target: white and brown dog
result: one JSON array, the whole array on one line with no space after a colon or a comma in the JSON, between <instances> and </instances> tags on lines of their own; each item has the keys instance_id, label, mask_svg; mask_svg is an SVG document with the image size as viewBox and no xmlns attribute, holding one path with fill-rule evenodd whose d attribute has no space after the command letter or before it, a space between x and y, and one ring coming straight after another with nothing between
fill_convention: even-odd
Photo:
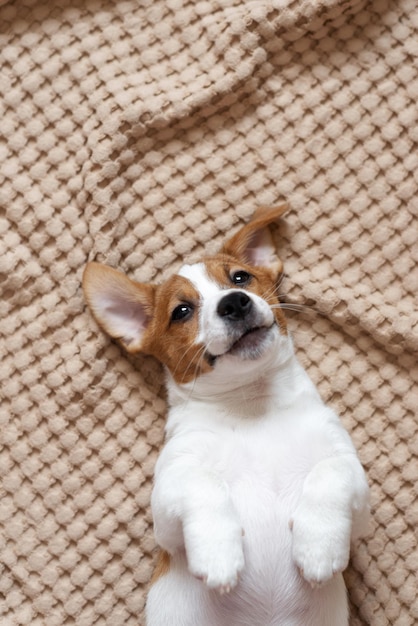
<instances>
[{"instance_id":1,"label":"white and brown dog","mask_svg":"<svg viewBox=\"0 0 418 626\"><path fill-rule=\"evenodd\" d=\"M83 285L88 304L100 325L130 352L139 351L156 356L166 367L169 406L165 446L156 465L152 505L156 541L163 549L147 602L147 626L347 626L348 606L342 572L348 564L351 538L363 534L368 518L368 486L353 444L333 410L324 405L315 387L295 357L276 289L283 265L276 256L267 226L279 218L285 207L258 210L251 221L226 242L219 254L182 267L177 274L159 286L136 283L109 267L90 262L85 271Z\"/></svg>"}]
</instances>

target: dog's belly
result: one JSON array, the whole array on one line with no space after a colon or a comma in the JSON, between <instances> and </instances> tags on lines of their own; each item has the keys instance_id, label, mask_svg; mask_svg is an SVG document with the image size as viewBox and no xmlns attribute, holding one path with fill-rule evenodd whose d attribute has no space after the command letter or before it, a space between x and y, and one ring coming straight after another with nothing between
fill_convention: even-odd
<instances>
[{"instance_id":1,"label":"dog's belly","mask_svg":"<svg viewBox=\"0 0 418 626\"><path fill-rule=\"evenodd\" d=\"M318 460L327 454L328 447L321 434L310 429L302 434L297 430L286 433L285 446L275 432L244 434L235 433L230 439L226 438L220 452L219 470L229 487L231 498L243 528L245 566L236 589L227 596L213 595L214 609L225 618L230 614L236 624L277 624L277 618L300 625L312 607L312 588L302 577L295 565L292 556L292 534L289 524L300 497L306 476Z\"/></svg>"},{"instance_id":2,"label":"dog's belly","mask_svg":"<svg viewBox=\"0 0 418 626\"><path fill-rule=\"evenodd\" d=\"M237 620L238 613L247 619L252 616L252 623L269 624L270 619L277 615L290 616L295 613L295 601L297 608L297 612L302 611L307 602L306 590L307 586L294 564L292 557L292 537L289 525L302 485L301 481L294 484L292 493L283 492L268 485L261 486L259 481L248 479L231 487L231 497L243 528L243 536L245 560L245 566L236 589L229 597L217 597L226 613L229 609Z\"/></svg>"},{"instance_id":3,"label":"dog's belly","mask_svg":"<svg viewBox=\"0 0 418 626\"><path fill-rule=\"evenodd\" d=\"M273 468L268 468L268 457L265 466L261 458L257 468L253 467L243 473L240 479L229 484L232 500L243 528L244 538L244 549L246 565L241 576L241 590L250 596L256 591L263 590L263 595L273 601L278 598L284 599L289 585L294 589L302 582L299 573L293 563L292 556L292 536L289 524L300 496L307 471L301 471L293 475L279 463Z\"/></svg>"}]
</instances>

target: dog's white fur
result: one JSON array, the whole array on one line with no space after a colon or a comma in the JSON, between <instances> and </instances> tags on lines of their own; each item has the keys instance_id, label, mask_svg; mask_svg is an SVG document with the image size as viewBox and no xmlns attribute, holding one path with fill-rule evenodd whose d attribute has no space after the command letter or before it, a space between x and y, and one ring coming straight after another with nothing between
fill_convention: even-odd
<instances>
[{"instance_id":1,"label":"dog's white fur","mask_svg":"<svg viewBox=\"0 0 418 626\"><path fill-rule=\"evenodd\" d=\"M348 564L351 539L364 533L368 515L368 485L351 440L333 410L325 406L313 384L295 357L291 337L279 329L271 306L263 297L241 287L251 301L255 325L266 329L260 338L250 339L245 349L232 350L231 329L217 310L220 300L238 288L221 286L207 272L203 263L183 266L179 274L193 285L200 298L197 340L214 358L214 368L183 385L167 371L167 384L170 409L166 428L167 440L156 466L152 505L156 541L170 556L170 568L151 586L146 609L148 626L348 626L348 608L342 572ZM257 264L262 264L267 255L257 250Z\"/></svg>"}]
</instances>

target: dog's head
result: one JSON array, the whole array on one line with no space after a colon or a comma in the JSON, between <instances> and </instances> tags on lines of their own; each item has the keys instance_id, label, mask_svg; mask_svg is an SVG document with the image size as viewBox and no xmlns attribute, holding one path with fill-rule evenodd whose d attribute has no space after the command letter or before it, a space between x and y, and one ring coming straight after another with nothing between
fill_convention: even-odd
<instances>
[{"instance_id":1,"label":"dog's head","mask_svg":"<svg viewBox=\"0 0 418 626\"><path fill-rule=\"evenodd\" d=\"M277 299L277 286L282 270L282 264L275 253L268 227L284 213L286 205L273 208L259 209L250 221L225 243L219 254L182 267L178 273L160 285L141 284L133 281L114 269L97 263L89 263L84 271L83 288L88 304L98 322L110 336L116 339L130 352L141 352L153 355L165 365L176 383L185 384L216 369L222 361L231 369L244 362L256 362L276 346L277 338L286 334L286 321Z\"/></svg>"}]
</instances>

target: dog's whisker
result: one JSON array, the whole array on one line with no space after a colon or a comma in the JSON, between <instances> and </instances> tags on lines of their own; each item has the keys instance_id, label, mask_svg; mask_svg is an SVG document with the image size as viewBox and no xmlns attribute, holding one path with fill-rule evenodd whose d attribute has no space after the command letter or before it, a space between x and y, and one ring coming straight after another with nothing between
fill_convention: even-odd
<instances>
[{"instance_id":1,"label":"dog's whisker","mask_svg":"<svg viewBox=\"0 0 418 626\"><path fill-rule=\"evenodd\" d=\"M270 305L272 309L279 309L292 311L297 312L301 312L316 313L320 314L321 312L315 308L308 305L293 303L280 303L276 304Z\"/></svg>"},{"instance_id":2,"label":"dog's whisker","mask_svg":"<svg viewBox=\"0 0 418 626\"><path fill-rule=\"evenodd\" d=\"M184 360L188 355L191 350L196 347L193 343L187 349L183 351L182 355L180 356L177 364L173 371L175 375L178 371L180 366L184 361ZM197 354L201 353L198 363L196 366L195 374L194 378L196 378L198 374L198 365L199 367L204 353L204 347L200 347ZM183 374L182 381L184 381L194 362L193 358L189 363Z\"/></svg>"},{"instance_id":3,"label":"dog's whisker","mask_svg":"<svg viewBox=\"0 0 418 626\"><path fill-rule=\"evenodd\" d=\"M269 299L278 297L277 296L277 291L275 287L272 287L272 288L268 290L261 294L261 296L264 300L269 301Z\"/></svg>"},{"instance_id":4,"label":"dog's whisker","mask_svg":"<svg viewBox=\"0 0 418 626\"><path fill-rule=\"evenodd\" d=\"M179 366L184 360L188 354L192 349L196 348L196 345L192 344L185 350L183 354L180 358L177 366L176 367L175 371L177 371ZM195 356L198 357L198 361L196 364L196 375L197 373L197 369L201 362L201 359L205 349L204 346L200 346ZM195 362L195 358L190 360L188 365L185 371L183 376L183 380L184 380L191 368Z\"/></svg>"},{"instance_id":5,"label":"dog's whisker","mask_svg":"<svg viewBox=\"0 0 418 626\"><path fill-rule=\"evenodd\" d=\"M261 297L267 301L268 301L272 298L277 298L278 296L278 292L282 284L284 279L284 275L280 275L282 276L273 284L271 288L267 290L262 294L261 293Z\"/></svg>"},{"instance_id":6,"label":"dog's whisker","mask_svg":"<svg viewBox=\"0 0 418 626\"><path fill-rule=\"evenodd\" d=\"M198 378L199 371L201 368L201 363L202 363L205 350L203 346L202 348L200 348L196 355L198 357L196 363L195 363L193 379L194 381ZM184 376L183 381L190 370L192 366L191 362L189 366L185 371Z\"/></svg>"},{"instance_id":7,"label":"dog's whisker","mask_svg":"<svg viewBox=\"0 0 418 626\"><path fill-rule=\"evenodd\" d=\"M205 347L203 345L200 350L200 355L195 367L195 374L193 377L193 381L186 402L187 404L191 399L192 397L194 392L199 370L201 366L201 364L204 358L205 351Z\"/></svg>"},{"instance_id":8,"label":"dog's whisker","mask_svg":"<svg viewBox=\"0 0 418 626\"><path fill-rule=\"evenodd\" d=\"M179 358L179 362L185 358L192 349L196 347L195 344L191 343L184 351L184 347L182 346L178 348L175 352L182 355Z\"/></svg>"}]
</instances>

